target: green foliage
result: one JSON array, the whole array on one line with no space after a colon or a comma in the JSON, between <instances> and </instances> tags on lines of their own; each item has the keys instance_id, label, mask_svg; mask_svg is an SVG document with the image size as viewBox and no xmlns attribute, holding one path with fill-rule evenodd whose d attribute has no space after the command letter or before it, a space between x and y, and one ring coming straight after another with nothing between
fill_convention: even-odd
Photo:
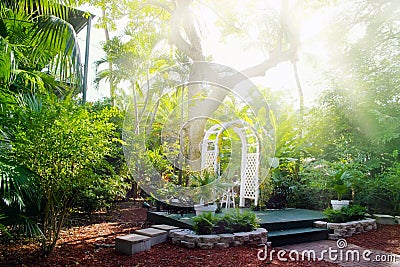
<instances>
[{"instance_id":1,"label":"green foliage","mask_svg":"<svg viewBox=\"0 0 400 267\"><path fill-rule=\"evenodd\" d=\"M241 211L238 209L234 210L236 211L232 211L226 214L225 214L223 218L227 221L230 222L230 228L233 229L233 232L247 232L255 229L259 227L258 220L254 212L248 211Z\"/></svg>"},{"instance_id":2,"label":"green foliage","mask_svg":"<svg viewBox=\"0 0 400 267\"><path fill-rule=\"evenodd\" d=\"M324 213L327 217L327 222L340 223L360 220L365 218L365 215L367 211L367 208L362 206L356 205L351 205L344 207L340 210L333 210L332 208L328 208L324 210Z\"/></svg>"},{"instance_id":3,"label":"green foliage","mask_svg":"<svg viewBox=\"0 0 400 267\"><path fill-rule=\"evenodd\" d=\"M203 214L202 215L194 217L193 220L193 228L196 233L201 235L206 234L211 234L214 225L217 221L218 220L211 212L207 212Z\"/></svg>"},{"instance_id":4,"label":"green foliage","mask_svg":"<svg viewBox=\"0 0 400 267\"><path fill-rule=\"evenodd\" d=\"M251 231L259 227L258 220L254 212L248 211L243 211L236 209L235 211L231 211L221 216L210 213L206 213L202 215L193 218L194 225L193 226L194 230L199 234L219 234L226 233L247 232Z\"/></svg>"},{"instance_id":5,"label":"green foliage","mask_svg":"<svg viewBox=\"0 0 400 267\"><path fill-rule=\"evenodd\" d=\"M350 175L351 174L344 169L340 169L342 170L336 170L331 176L329 180L328 185L330 187L336 192L338 200L342 200L343 195L347 193L348 192L350 187L350 183L349 180L351 179Z\"/></svg>"},{"instance_id":6,"label":"green foliage","mask_svg":"<svg viewBox=\"0 0 400 267\"><path fill-rule=\"evenodd\" d=\"M56 0L48 1L20 0L16 1L4 1L0 3L0 32L1 70L0 85L14 92L27 92L44 93L51 91L60 96L78 93L81 88L82 74L79 50L75 33L71 25L64 20L68 11L66 7L59 5L60 1Z\"/></svg>"},{"instance_id":7,"label":"green foliage","mask_svg":"<svg viewBox=\"0 0 400 267\"><path fill-rule=\"evenodd\" d=\"M37 191L41 192L42 202L42 231L45 236L44 249L48 252L53 249L64 220L75 199L79 190L89 185L92 178L93 168L100 161L109 154L111 145L113 141L115 125L109 120L115 114L115 110L111 108L104 109L98 112L92 112L84 106L78 106L75 102L68 99L60 100L52 95L40 97L21 96L19 108L9 112L6 118L8 123L7 131L12 149L6 153L8 157L32 170L37 175L34 181Z\"/></svg>"},{"instance_id":8,"label":"green foliage","mask_svg":"<svg viewBox=\"0 0 400 267\"><path fill-rule=\"evenodd\" d=\"M333 194L328 190L324 188L320 188L314 187L309 184L305 183L306 184L300 184L293 188L292 193L288 196L287 203L288 207L293 208L297 208L317 210L323 210L329 205L330 201L333 197Z\"/></svg>"},{"instance_id":9,"label":"green foliage","mask_svg":"<svg viewBox=\"0 0 400 267\"><path fill-rule=\"evenodd\" d=\"M40 209L40 192L36 191L35 185L33 182L36 175L29 170L15 163L9 162L0 157L0 196L1 200L0 205L0 226L3 232L11 236L11 234L17 234L30 237L41 236L42 233L36 222L37 217L35 217Z\"/></svg>"},{"instance_id":10,"label":"green foliage","mask_svg":"<svg viewBox=\"0 0 400 267\"><path fill-rule=\"evenodd\" d=\"M74 207L81 211L88 213L108 208L116 201L124 199L125 195L124 193L127 191L129 184L125 181L123 177L117 176L106 177L96 176L93 178L91 183L80 190L76 197L76 199L74 202Z\"/></svg>"},{"instance_id":11,"label":"green foliage","mask_svg":"<svg viewBox=\"0 0 400 267\"><path fill-rule=\"evenodd\" d=\"M112 142L109 147L109 152L106 157L95 164L91 167L93 172L90 176L88 184L84 184L82 188L78 190L74 204L74 208L84 212L90 212L108 208L113 203L118 200L124 199L125 193L132 183L126 163L123 155L122 146L118 139L113 139L118 142ZM116 109L111 107L110 103L102 101L92 104L88 107L91 113L101 113L103 112L110 113L109 121L113 123L116 128L113 134L116 138L121 138L123 118L123 113Z\"/></svg>"},{"instance_id":12,"label":"green foliage","mask_svg":"<svg viewBox=\"0 0 400 267\"><path fill-rule=\"evenodd\" d=\"M379 213L386 213L394 215L400 215L400 164L396 161L392 166L388 167L384 172L372 179L365 180L362 185L362 189L356 199L357 202L367 206L371 211Z\"/></svg>"}]
</instances>

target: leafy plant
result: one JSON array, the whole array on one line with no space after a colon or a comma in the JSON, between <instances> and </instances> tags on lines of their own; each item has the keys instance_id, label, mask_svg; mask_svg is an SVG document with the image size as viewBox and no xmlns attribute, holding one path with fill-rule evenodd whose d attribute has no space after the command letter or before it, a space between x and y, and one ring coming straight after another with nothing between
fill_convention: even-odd
<instances>
[{"instance_id":1,"label":"leafy plant","mask_svg":"<svg viewBox=\"0 0 400 267\"><path fill-rule=\"evenodd\" d=\"M195 231L199 234L220 234L225 233L246 232L251 231L259 227L258 220L254 212L248 211L242 211L238 209L225 214L222 216L214 215L211 213L206 213L202 215L194 217L193 221L194 225L193 227Z\"/></svg>"},{"instance_id":2,"label":"leafy plant","mask_svg":"<svg viewBox=\"0 0 400 267\"><path fill-rule=\"evenodd\" d=\"M41 236L42 233L37 223L37 219L36 215L40 209L40 193L36 189L34 184L35 174L29 170L13 162L9 162L1 158L0 159L0 227L3 233L5 233L10 236L13 234L17 234L30 237Z\"/></svg>"},{"instance_id":3,"label":"leafy plant","mask_svg":"<svg viewBox=\"0 0 400 267\"><path fill-rule=\"evenodd\" d=\"M79 106L71 99L59 100L53 95L40 97L28 98L32 101L25 101L23 97L18 108L10 111L8 118L8 132L12 149L7 153L8 157L25 166L37 174L34 183L37 191L41 193L42 206L41 211L42 220L41 229L46 238L43 242L43 248L46 253L51 252L56 245L57 239L65 218L73 204L78 192L89 184L91 180L94 166L109 153L114 134L115 125L108 120L114 115L113 109L105 109L98 112L89 112L85 106Z\"/></svg>"},{"instance_id":4,"label":"leafy plant","mask_svg":"<svg viewBox=\"0 0 400 267\"><path fill-rule=\"evenodd\" d=\"M400 184L399 180L400 170L400 163L395 163L384 171L384 172L372 179L369 179L365 181L361 191L356 199L356 201L363 204L368 206L368 208L376 212L382 213L386 213L394 215L400 215Z\"/></svg>"},{"instance_id":5,"label":"leafy plant","mask_svg":"<svg viewBox=\"0 0 400 267\"><path fill-rule=\"evenodd\" d=\"M247 232L253 230L258 227L259 227L258 220L258 219L254 213L250 211L242 211L238 209L235 209L235 211L232 211L226 214L225 214L223 218L227 221L231 223L229 224L228 224L234 232Z\"/></svg>"},{"instance_id":6,"label":"leafy plant","mask_svg":"<svg viewBox=\"0 0 400 267\"><path fill-rule=\"evenodd\" d=\"M193 182L192 185L194 187L199 187L199 194L200 204L208 204L211 200L213 198L214 188L210 185L218 178L217 176L214 172L210 171L202 171L201 173L197 173L197 174L192 173L190 176Z\"/></svg>"},{"instance_id":7,"label":"leafy plant","mask_svg":"<svg viewBox=\"0 0 400 267\"><path fill-rule=\"evenodd\" d=\"M349 181L351 178L350 171L349 173L346 169L342 169L334 172L329 182L329 186L336 192L338 200L342 200L342 198L349 190L350 189L350 185Z\"/></svg>"},{"instance_id":8,"label":"leafy plant","mask_svg":"<svg viewBox=\"0 0 400 267\"><path fill-rule=\"evenodd\" d=\"M341 223L350 221L354 221L364 219L367 211L367 208L362 206L356 205L351 205L349 206L343 207L342 209L338 210L333 210L332 208L328 208L324 210L324 213L327 217L327 221L330 222L337 223Z\"/></svg>"},{"instance_id":9,"label":"leafy plant","mask_svg":"<svg viewBox=\"0 0 400 267\"><path fill-rule=\"evenodd\" d=\"M204 213L203 215L197 216L193 218L193 224L194 222L193 228L196 233L201 235L206 234L211 234L213 229L214 224L217 222L217 218L211 213Z\"/></svg>"}]
</instances>

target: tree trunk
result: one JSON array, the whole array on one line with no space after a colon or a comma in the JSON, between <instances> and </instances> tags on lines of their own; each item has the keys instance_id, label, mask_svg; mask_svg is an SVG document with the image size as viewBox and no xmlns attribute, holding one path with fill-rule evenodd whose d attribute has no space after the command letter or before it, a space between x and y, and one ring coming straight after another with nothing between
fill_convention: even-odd
<instances>
[{"instance_id":1,"label":"tree trunk","mask_svg":"<svg viewBox=\"0 0 400 267\"><path fill-rule=\"evenodd\" d=\"M289 6L287 0L283 1L282 10L282 29L290 43L290 49L283 51L279 49L272 51L267 59L256 65L246 69L241 72L232 73L228 75L222 71L223 76L212 69L211 65L204 62L205 58L201 45L200 38L195 26L189 7L192 1L182 0L178 0L176 7L172 14L170 22L171 26L171 30L169 39L177 48L193 60L193 64L189 82L197 81L198 82L204 81L219 84L227 88L232 89L241 82L252 77L264 76L266 71L274 67L280 63L290 60L294 61L297 60L297 53L298 39L288 15ZM199 83L193 84L189 83L189 100L188 123L185 128L188 147L188 159L192 170L199 170L201 162L200 159L200 146L204 133L206 123L208 118L216 111L227 95L229 91L215 87L209 92L207 96L201 95L202 89ZM183 31L186 37L181 36Z\"/></svg>"}]
</instances>

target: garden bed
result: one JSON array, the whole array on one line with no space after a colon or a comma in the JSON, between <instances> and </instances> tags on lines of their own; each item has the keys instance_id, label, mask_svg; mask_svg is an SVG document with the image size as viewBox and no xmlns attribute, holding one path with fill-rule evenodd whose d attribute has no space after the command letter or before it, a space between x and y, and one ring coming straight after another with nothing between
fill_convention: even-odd
<instances>
[{"instance_id":1,"label":"garden bed","mask_svg":"<svg viewBox=\"0 0 400 267\"><path fill-rule=\"evenodd\" d=\"M235 247L245 245L249 245L253 247L257 247L263 245L267 243L267 230L263 228L257 228L256 230L249 232L242 232L230 234L224 234L198 235L191 231L184 229L173 230L170 234L171 239L173 244L182 246L188 248L212 249L215 248L226 248L234 246Z\"/></svg>"},{"instance_id":2,"label":"garden bed","mask_svg":"<svg viewBox=\"0 0 400 267\"><path fill-rule=\"evenodd\" d=\"M318 228L327 229L333 231L333 233L329 234L329 239L333 240L337 240L344 237L350 237L354 235L354 234L358 234L366 232L377 229L377 224L375 219L364 219L366 220L353 221L342 223L332 223L321 221L314 222L314 226Z\"/></svg>"}]
</instances>

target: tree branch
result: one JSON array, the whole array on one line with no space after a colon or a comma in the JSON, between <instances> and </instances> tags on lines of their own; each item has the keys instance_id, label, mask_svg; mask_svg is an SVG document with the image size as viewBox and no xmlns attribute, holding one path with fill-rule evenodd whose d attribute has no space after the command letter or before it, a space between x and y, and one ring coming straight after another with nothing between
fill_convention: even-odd
<instances>
[{"instance_id":1,"label":"tree branch","mask_svg":"<svg viewBox=\"0 0 400 267\"><path fill-rule=\"evenodd\" d=\"M176 47L184 53L190 58L194 61L204 61L205 57L201 49L201 45L196 47L193 43L190 43L184 40L185 39L181 36L180 29L181 21L186 15L185 14L191 1L185 1L179 1L174 13L173 14L170 23L171 32L170 33L170 41L175 44ZM188 22L192 25L187 25L184 27L187 35L188 35L189 41L198 42L195 40L200 40L197 33L194 29L193 21L192 20Z\"/></svg>"}]
</instances>

